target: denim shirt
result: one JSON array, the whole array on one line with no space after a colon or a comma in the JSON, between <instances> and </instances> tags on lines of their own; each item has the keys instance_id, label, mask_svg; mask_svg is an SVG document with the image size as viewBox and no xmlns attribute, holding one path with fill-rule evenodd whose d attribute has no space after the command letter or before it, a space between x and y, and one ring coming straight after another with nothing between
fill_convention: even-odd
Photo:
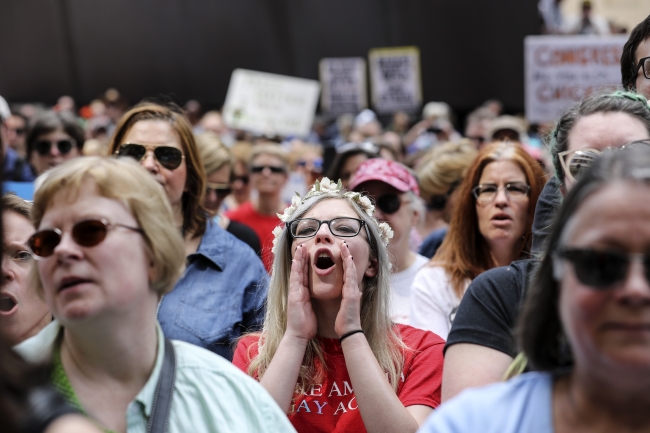
<instances>
[{"instance_id":1,"label":"denim shirt","mask_svg":"<svg viewBox=\"0 0 650 433\"><path fill-rule=\"evenodd\" d=\"M264 317L264 308L268 287L268 276L258 256L250 247L211 221L209 221L197 252L188 256L186 270L171 292L164 296L159 307L158 319L166 337L187 342L207 349L231 361L236 339L246 332L261 329Z\"/></svg>"}]
</instances>

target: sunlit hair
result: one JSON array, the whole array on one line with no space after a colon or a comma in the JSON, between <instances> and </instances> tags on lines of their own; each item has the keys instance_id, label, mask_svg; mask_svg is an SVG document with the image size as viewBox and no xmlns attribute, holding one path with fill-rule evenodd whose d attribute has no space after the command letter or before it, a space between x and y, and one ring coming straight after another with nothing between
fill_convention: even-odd
<instances>
[{"instance_id":1,"label":"sunlit hair","mask_svg":"<svg viewBox=\"0 0 650 433\"><path fill-rule=\"evenodd\" d=\"M376 222L354 201L343 196L344 190L312 196L299 206L287 221L292 221L303 216L318 203L324 200L345 200L365 223L369 231L370 260L378 260L378 273L372 278L365 277L363 281L361 308L361 326L377 361L383 370L387 372L392 388L396 390L403 367L405 347L389 316L391 266L386 248L380 240L380 235ZM277 239L276 249L279 253L274 260L268 295L266 316L259 344L259 355L253 359L247 372L252 376L262 377L274 356L286 329L287 323L287 303L292 260L291 253L293 242L288 230L284 229ZM316 336L308 344L298 378L297 392L303 392L308 386L323 382L325 365L324 355Z\"/></svg>"},{"instance_id":2,"label":"sunlit hair","mask_svg":"<svg viewBox=\"0 0 650 433\"><path fill-rule=\"evenodd\" d=\"M7 193L2 196L0 208L3 212L8 212L10 211L24 217L29 220L30 218L30 212L32 207L31 203L23 199L12 193Z\"/></svg>"},{"instance_id":3,"label":"sunlit hair","mask_svg":"<svg viewBox=\"0 0 650 433\"><path fill-rule=\"evenodd\" d=\"M436 147L425 155L417 171L417 175L422 195L425 197L445 195L453 185L462 180L470 165L478 154L475 146L469 139L462 139L457 141L444 144Z\"/></svg>"},{"instance_id":4,"label":"sunlit hair","mask_svg":"<svg viewBox=\"0 0 650 433\"><path fill-rule=\"evenodd\" d=\"M635 148L618 152L606 152L591 165L569 192L558 211L548 238L548 247L545 251L540 265L533 277L519 320L518 343L535 370L548 371L563 369L573 364L570 348L564 332L560 314L560 291L561 281L554 275L553 256L563 244L569 222L585 200L614 183L625 183L629 185L643 185L650 187L650 151L643 148ZM608 202L600 202L602 208L609 206ZM650 198L650 188L647 197ZM626 208L619 211L626 212Z\"/></svg>"},{"instance_id":5,"label":"sunlit hair","mask_svg":"<svg viewBox=\"0 0 650 433\"><path fill-rule=\"evenodd\" d=\"M521 168L530 187L526 227L522 242L517 244L516 257L525 258L529 255L532 239L532 225L536 203L545 183L544 173L540 165L518 143L496 142L485 147L478 155L467 171L466 175L458 190L458 199L447 235L429 264L443 267L449 276L453 288L458 297L462 298L467 279L472 280L482 272L497 266L487 242L480 232L475 198L471 190L478 185L484 169L489 164L496 161L513 161Z\"/></svg>"},{"instance_id":6,"label":"sunlit hair","mask_svg":"<svg viewBox=\"0 0 650 433\"><path fill-rule=\"evenodd\" d=\"M289 161L288 154L281 146L277 144L268 143L256 144L258 145L253 146L252 151L250 155L249 162L249 170L253 165L255 161L259 156L264 155L269 155L274 157L280 160L284 169L288 171Z\"/></svg>"},{"instance_id":7,"label":"sunlit hair","mask_svg":"<svg viewBox=\"0 0 650 433\"><path fill-rule=\"evenodd\" d=\"M59 195L57 199L75 201L82 186L94 181L99 195L122 203L132 214L144 232L143 236L146 250L154 265L155 275L150 284L152 289L161 296L171 290L180 274L185 258L183 241L174 223L171 207L163 189L145 169L132 159L124 158L81 157L66 162L48 171L41 186L36 190L32 210L32 221L37 230L48 207L52 205L57 192L66 191L66 195Z\"/></svg>"},{"instance_id":8,"label":"sunlit hair","mask_svg":"<svg viewBox=\"0 0 650 433\"><path fill-rule=\"evenodd\" d=\"M206 175L200 159L190 123L178 106L165 106L150 102L144 102L137 105L123 115L117 125L109 146L109 154L115 154L118 150L120 145L124 143L124 139L135 123L145 120L161 120L170 124L172 128L179 137L187 168L186 189L182 197L182 209L183 217L182 234L190 234L194 237L202 236L205 231L207 216L207 212L203 205L206 183Z\"/></svg>"},{"instance_id":9,"label":"sunlit hair","mask_svg":"<svg viewBox=\"0 0 650 433\"><path fill-rule=\"evenodd\" d=\"M196 137L196 142L198 149L201 162L202 162L207 176L219 170L225 165L232 166L232 158L231 153L228 148L224 146L218 136L211 132L207 132L201 134Z\"/></svg>"}]
</instances>

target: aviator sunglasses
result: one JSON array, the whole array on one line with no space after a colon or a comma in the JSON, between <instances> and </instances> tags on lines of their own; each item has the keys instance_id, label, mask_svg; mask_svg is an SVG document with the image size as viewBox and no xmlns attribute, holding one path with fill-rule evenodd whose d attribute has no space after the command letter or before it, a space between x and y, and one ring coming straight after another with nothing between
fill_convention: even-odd
<instances>
[{"instance_id":1,"label":"aviator sunglasses","mask_svg":"<svg viewBox=\"0 0 650 433\"><path fill-rule=\"evenodd\" d=\"M72 147L76 144L75 140L71 139L63 139L61 140L39 140L34 143L34 148L39 155L43 156L48 155L51 151L53 144L57 147L58 151L61 155L65 155L69 153L72 149Z\"/></svg>"},{"instance_id":2,"label":"aviator sunglasses","mask_svg":"<svg viewBox=\"0 0 650 433\"><path fill-rule=\"evenodd\" d=\"M73 240L79 245L83 247L93 247L101 243L106 238L108 230L117 227L121 227L143 234L145 233L141 228L133 227L116 223L111 223L104 219L89 219L78 222L74 225L71 232ZM30 249L36 259L46 258L52 255L57 245L61 242L62 236L62 231L56 228L41 230L35 233L29 238L28 243Z\"/></svg>"},{"instance_id":3,"label":"aviator sunglasses","mask_svg":"<svg viewBox=\"0 0 650 433\"><path fill-rule=\"evenodd\" d=\"M643 263L646 281L650 283L650 255L638 253L628 253L610 250L603 250L572 248L564 247L559 249L554 255L554 274L557 270L557 258L564 259L570 262L573 266L576 277L580 283L598 290L606 290L617 284L624 282L629 272L630 264L635 261L639 261ZM561 276L556 274L556 280Z\"/></svg>"},{"instance_id":4,"label":"aviator sunglasses","mask_svg":"<svg viewBox=\"0 0 650 433\"><path fill-rule=\"evenodd\" d=\"M165 168L171 170L178 168L185 157L180 149L169 146L158 146L153 149L154 158ZM127 143L120 146L118 151L115 153L119 156L125 156L133 158L138 161L141 161L146 154L147 148L143 145L135 143Z\"/></svg>"}]
</instances>

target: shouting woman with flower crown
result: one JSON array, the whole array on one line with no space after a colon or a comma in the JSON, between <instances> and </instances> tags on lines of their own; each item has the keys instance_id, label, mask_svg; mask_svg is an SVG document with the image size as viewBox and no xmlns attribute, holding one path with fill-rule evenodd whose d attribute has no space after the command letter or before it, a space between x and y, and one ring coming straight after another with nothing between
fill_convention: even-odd
<instances>
[{"instance_id":1,"label":"shouting woman with flower crown","mask_svg":"<svg viewBox=\"0 0 650 433\"><path fill-rule=\"evenodd\" d=\"M325 178L314 186L303 200L298 195L280 217L284 224L275 229L274 260L263 332L242 337L236 349L233 363L261 382L288 416L298 432L392 432L414 432L432 410L439 405L444 341L430 332L392 323L389 318L390 264L386 248L393 231L385 223L379 224L372 216L374 207L368 198L354 192L347 192L340 186Z\"/></svg>"}]
</instances>

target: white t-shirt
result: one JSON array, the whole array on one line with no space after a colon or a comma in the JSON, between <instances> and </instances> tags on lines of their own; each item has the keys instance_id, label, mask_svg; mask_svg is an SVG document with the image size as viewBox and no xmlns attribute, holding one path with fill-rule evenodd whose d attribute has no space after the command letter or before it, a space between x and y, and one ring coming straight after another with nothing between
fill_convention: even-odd
<instances>
[{"instance_id":1,"label":"white t-shirt","mask_svg":"<svg viewBox=\"0 0 650 433\"><path fill-rule=\"evenodd\" d=\"M446 340L448 336L455 314L460 303L460 300L454 291L448 275L442 267L436 266L432 267L423 267L416 275L411 289L410 312L410 325L425 330L429 330ZM464 286L465 291L470 281L468 280Z\"/></svg>"},{"instance_id":2,"label":"white t-shirt","mask_svg":"<svg viewBox=\"0 0 650 433\"><path fill-rule=\"evenodd\" d=\"M411 288L412 284L417 272L430 260L422 255L416 254L416 258L412 265L405 269L399 272L391 274L391 319L396 323L409 325L410 310Z\"/></svg>"}]
</instances>

